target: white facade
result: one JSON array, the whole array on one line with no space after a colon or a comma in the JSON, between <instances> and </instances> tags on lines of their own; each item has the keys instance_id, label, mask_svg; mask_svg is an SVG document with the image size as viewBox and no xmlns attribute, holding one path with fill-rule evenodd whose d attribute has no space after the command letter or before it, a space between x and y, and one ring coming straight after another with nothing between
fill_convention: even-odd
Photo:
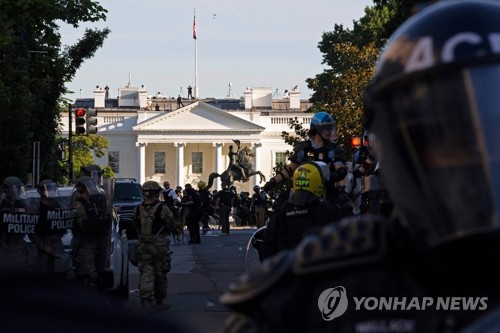
<instances>
[{"instance_id":1,"label":"white facade","mask_svg":"<svg viewBox=\"0 0 500 333\"><path fill-rule=\"evenodd\" d=\"M230 145L235 146L233 140L239 139L242 147L249 146L256 155L253 162L254 169L262 172L267 180L273 174L272 169L276 163L277 153L285 153L293 148L281 139L282 131L293 132L288 125L289 120L297 117L304 127L308 127L312 115L297 108L297 99L293 100L294 108L279 106L279 110L273 109L271 95L263 88L259 88L255 95L260 99L253 101L254 107L248 107L249 101L244 101L245 109L227 110L216 107L201 100L183 100L185 106L171 111L151 111L149 106L160 100L154 100L145 107L128 108L119 107L111 108L98 108L98 134L107 137L109 141L108 153L102 158L96 159L97 165L108 166L110 154L118 158L118 171L114 177L135 178L142 183L147 180L155 180L161 184L167 179L174 186L190 183L194 184L200 180L207 181L211 172L221 173L227 169L229 161L227 155ZM260 181L259 176L254 176L246 183L235 182L238 191L250 191L255 184L264 186L264 180ZM197 165L202 170L193 170L193 155L202 156L202 163ZM67 114L62 116L62 134L68 134L68 122ZM164 160L164 172L155 171L155 157L158 167ZM219 178L211 189L220 189ZM246 90L244 99L251 98L252 94L248 94ZM163 103L163 109L168 109ZM128 87L127 94L131 94Z\"/></svg>"}]
</instances>

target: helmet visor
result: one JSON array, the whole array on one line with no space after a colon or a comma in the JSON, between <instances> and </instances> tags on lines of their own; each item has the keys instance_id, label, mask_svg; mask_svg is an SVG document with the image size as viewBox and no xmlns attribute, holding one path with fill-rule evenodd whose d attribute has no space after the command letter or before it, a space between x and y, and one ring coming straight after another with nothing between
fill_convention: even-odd
<instances>
[{"instance_id":1,"label":"helmet visor","mask_svg":"<svg viewBox=\"0 0 500 333\"><path fill-rule=\"evenodd\" d=\"M333 140L337 138L336 124L333 122L326 122L328 123L323 123L315 124L315 127L319 135L325 139Z\"/></svg>"},{"instance_id":2,"label":"helmet visor","mask_svg":"<svg viewBox=\"0 0 500 333\"><path fill-rule=\"evenodd\" d=\"M96 195L100 194L100 191L98 189L96 184L93 180L89 179L88 181L85 181L84 186L86 191L91 197Z\"/></svg>"},{"instance_id":3,"label":"helmet visor","mask_svg":"<svg viewBox=\"0 0 500 333\"><path fill-rule=\"evenodd\" d=\"M379 98L374 104L373 130L381 137L381 168L392 198L418 239L429 245L469 234L485 232L498 227L498 208L500 204L500 151L500 133L496 128L500 122L499 101L497 88L500 84L500 65L490 65L468 69L452 74L421 78L409 84L393 88L389 98Z\"/></svg>"},{"instance_id":4,"label":"helmet visor","mask_svg":"<svg viewBox=\"0 0 500 333\"><path fill-rule=\"evenodd\" d=\"M53 183L48 183L50 184L45 184L39 187L39 191L40 195L45 197L48 198L57 198L59 197L59 193L58 189L57 184Z\"/></svg>"}]
</instances>

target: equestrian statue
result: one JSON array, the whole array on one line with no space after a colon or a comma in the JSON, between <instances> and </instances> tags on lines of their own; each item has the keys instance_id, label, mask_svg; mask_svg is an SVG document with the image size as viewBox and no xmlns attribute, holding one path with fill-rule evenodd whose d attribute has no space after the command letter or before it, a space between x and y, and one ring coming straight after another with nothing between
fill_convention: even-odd
<instances>
[{"instance_id":1,"label":"equestrian statue","mask_svg":"<svg viewBox=\"0 0 500 333\"><path fill-rule=\"evenodd\" d=\"M235 152L232 144L230 145L228 154L229 158L229 164L227 169L221 174L216 173L218 172L212 172L209 176L207 187L209 189L213 185L214 179L220 177L222 188L230 187L236 181L243 182L243 183L248 181L250 177L258 174L260 177L260 182L266 181L265 176L259 171L253 170L252 160L255 155L248 147L240 148L240 140L232 140L237 145L237 149Z\"/></svg>"}]
</instances>

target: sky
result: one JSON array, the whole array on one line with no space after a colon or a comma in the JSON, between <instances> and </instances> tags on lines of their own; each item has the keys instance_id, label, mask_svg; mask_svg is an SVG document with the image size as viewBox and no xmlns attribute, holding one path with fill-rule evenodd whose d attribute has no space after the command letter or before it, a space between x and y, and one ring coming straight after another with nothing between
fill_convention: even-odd
<instances>
[{"instance_id":1,"label":"sky","mask_svg":"<svg viewBox=\"0 0 500 333\"><path fill-rule=\"evenodd\" d=\"M98 86L110 88L110 97L118 97L118 88L128 86L139 87L143 85L148 91L148 95L155 96L158 92L167 97L187 96L187 85L195 86L197 77L199 98L241 97L247 88L258 87L271 87L274 97L281 97L285 90L290 90L297 85L301 92L301 98L309 98L313 92L307 88L305 80L323 72L326 67L322 62L323 55L317 47L324 31L333 31L335 23L351 29L354 21L363 17L365 6L372 6L372 0L274 0L233 1L227 0L141 0L100 0L100 4L108 10L106 22L85 24L77 30L61 24L62 44L72 45L82 36L84 27L110 28L111 32L101 48L96 51L95 56L82 64L72 81L65 86L74 93L65 95L72 100L80 97L92 98L94 89ZM197 41L193 39L194 8L196 12Z\"/></svg>"}]
</instances>

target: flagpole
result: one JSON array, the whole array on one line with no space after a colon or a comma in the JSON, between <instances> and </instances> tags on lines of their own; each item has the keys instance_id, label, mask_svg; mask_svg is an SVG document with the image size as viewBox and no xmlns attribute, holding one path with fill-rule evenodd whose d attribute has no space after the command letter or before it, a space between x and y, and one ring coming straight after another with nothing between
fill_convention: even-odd
<instances>
[{"instance_id":1,"label":"flagpole","mask_svg":"<svg viewBox=\"0 0 500 333\"><path fill-rule=\"evenodd\" d=\"M194 13L193 28L193 37L195 44L195 81L194 94L194 98L197 99L199 98L198 76L197 69L197 38L196 19L196 9L193 9Z\"/></svg>"}]
</instances>

